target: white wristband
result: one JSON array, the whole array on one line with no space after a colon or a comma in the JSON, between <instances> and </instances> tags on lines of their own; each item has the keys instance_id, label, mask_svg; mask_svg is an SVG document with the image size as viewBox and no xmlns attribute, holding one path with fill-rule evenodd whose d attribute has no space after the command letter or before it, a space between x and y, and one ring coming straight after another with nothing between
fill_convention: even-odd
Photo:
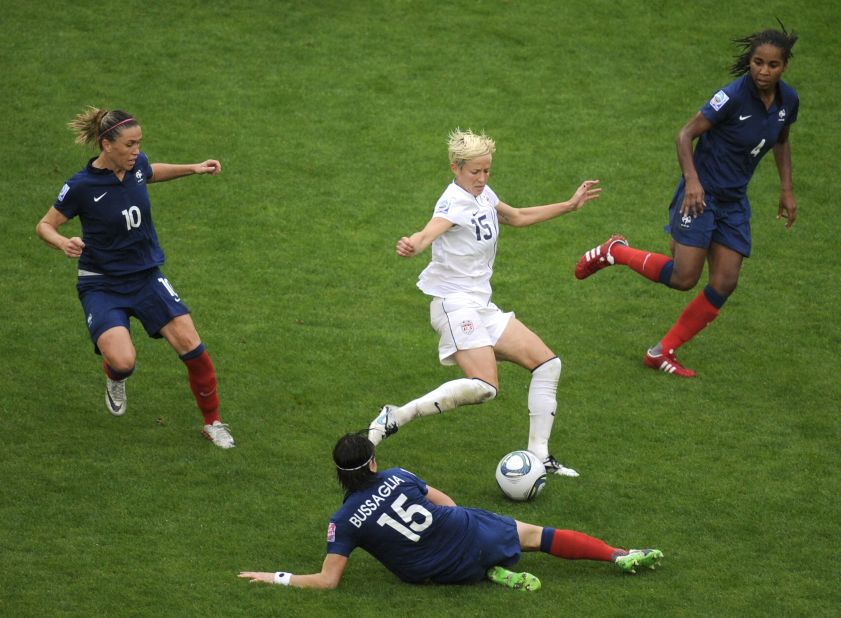
<instances>
[{"instance_id":1,"label":"white wristband","mask_svg":"<svg viewBox=\"0 0 841 618\"><path fill-rule=\"evenodd\" d=\"M291 578L292 574L284 572L277 572L274 574L273 583L278 584L286 586L290 586Z\"/></svg>"}]
</instances>

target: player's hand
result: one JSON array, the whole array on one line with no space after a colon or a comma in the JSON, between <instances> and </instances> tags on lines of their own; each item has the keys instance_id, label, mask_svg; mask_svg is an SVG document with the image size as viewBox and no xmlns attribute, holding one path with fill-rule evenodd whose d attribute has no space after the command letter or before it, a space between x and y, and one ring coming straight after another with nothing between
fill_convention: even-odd
<instances>
[{"instance_id":1,"label":"player's hand","mask_svg":"<svg viewBox=\"0 0 841 618\"><path fill-rule=\"evenodd\" d=\"M68 258L75 259L79 258L85 246L84 242L78 237L70 237L64 244L63 251Z\"/></svg>"},{"instance_id":2,"label":"player's hand","mask_svg":"<svg viewBox=\"0 0 841 618\"><path fill-rule=\"evenodd\" d=\"M195 166L195 174L209 174L214 176L221 172L221 163L216 160L207 160L201 163L200 163Z\"/></svg>"},{"instance_id":3,"label":"player's hand","mask_svg":"<svg viewBox=\"0 0 841 618\"><path fill-rule=\"evenodd\" d=\"M272 584L274 581L274 572L253 572L245 571L239 573L238 577L245 579L249 579L251 583L260 582Z\"/></svg>"},{"instance_id":4,"label":"player's hand","mask_svg":"<svg viewBox=\"0 0 841 618\"><path fill-rule=\"evenodd\" d=\"M396 245L396 252L398 256L405 257L411 257L415 255L415 247L410 238L408 237L403 237L399 239Z\"/></svg>"},{"instance_id":5,"label":"player's hand","mask_svg":"<svg viewBox=\"0 0 841 618\"><path fill-rule=\"evenodd\" d=\"M683 201L681 205L681 214L685 216L689 215L695 218L699 217L703 212L706 206L705 199L705 193L701 184L697 180L692 182L686 181Z\"/></svg>"},{"instance_id":6,"label":"player's hand","mask_svg":"<svg viewBox=\"0 0 841 618\"><path fill-rule=\"evenodd\" d=\"M793 195L789 192L781 194L778 210L776 218L779 219L783 218L787 220L785 226L787 228L791 228L795 222L797 205Z\"/></svg>"},{"instance_id":7,"label":"player's hand","mask_svg":"<svg viewBox=\"0 0 841 618\"><path fill-rule=\"evenodd\" d=\"M571 210L575 211L579 209L590 200L598 198L602 188L596 186L599 182L599 180L585 180L578 188L570 200L571 206Z\"/></svg>"}]
</instances>

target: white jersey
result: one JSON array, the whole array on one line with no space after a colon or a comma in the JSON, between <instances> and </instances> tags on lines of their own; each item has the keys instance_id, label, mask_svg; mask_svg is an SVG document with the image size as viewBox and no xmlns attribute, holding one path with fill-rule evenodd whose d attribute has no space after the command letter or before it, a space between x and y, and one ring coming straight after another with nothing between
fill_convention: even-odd
<instances>
[{"instance_id":1,"label":"white jersey","mask_svg":"<svg viewBox=\"0 0 841 618\"><path fill-rule=\"evenodd\" d=\"M496 209L499 198L487 185L477 198L452 181L435 205L433 217L443 218L453 223L452 227L432 242L432 260L420 275L417 285L425 294L442 298L457 294L468 294L486 303L490 301L492 291L490 283L497 247L499 224Z\"/></svg>"}]
</instances>

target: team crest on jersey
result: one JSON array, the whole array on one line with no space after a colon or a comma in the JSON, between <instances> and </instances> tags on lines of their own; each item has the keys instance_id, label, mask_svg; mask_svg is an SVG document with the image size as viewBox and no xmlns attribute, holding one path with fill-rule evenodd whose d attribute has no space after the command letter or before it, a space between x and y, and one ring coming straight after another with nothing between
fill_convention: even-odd
<instances>
[{"instance_id":1,"label":"team crest on jersey","mask_svg":"<svg viewBox=\"0 0 841 618\"><path fill-rule=\"evenodd\" d=\"M57 200L61 202L66 195L69 190L69 185L65 183L60 191Z\"/></svg>"},{"instance_id":2,"label":"team crest on jersey","mask_svg":"<svg viewBox=\"0 0 841 618\"><path fill-rule=\"evenodd\" d=\"M717 111L719 111L729 99L728 95L722 90L719 90L712 98L710 101L710 105Z\"/></svg>"},{"instance_id":3,"label":"team crest on jersey","mask_svg":"<svg viewBox=\"0 0 841 618\"><path fill-rule=\"evenodd\" d=\"M784 108L779 111L778 117L778 121L781 122L785 122L786 114L786 112Z\"/></svg>"},{"instance_id":4,"label":"team crest on jersey","mask_svg":"<svg viewBox=\"0 0 841 618\"><path fill-rule=\"evenodd\" d=\"M692 217L688 215L683 215L681 218L681 222L680 227L684 229L688 229L691 225L692 219Z\"/></svg>"},{"instance_id":5,"label":"team crest on jersey","mask_svg":"<svg viewBox=\"0 0 841 618\"><path fill-rule=\"evenodd\" d=\"M449 210L452 203L448 200L441 200L437 205L434 212L441 213L448 213Z\"/></svg>"},{"instance_id":6,"label":"team crest on jersey","mask_svg":"<svg viewBox=\"0 0 841 618\"><path fill-rule=\"evenodd\" d=\"M466 335L471 335L474 331L475 328L472 320L466 320L460 323L461 328L462 332Z\"/></svg>"},{"instance_id":7,"label":"team crest on jersey","mask_svg":"<svg viewBox=\"0 0 841 618\"><path fill-rule=\"evenodd\" d=\"M143 180L143 174L141 170L138 170L135 174L138 183L142 182Z\"/></svg>"},{"instance_id":8,"label":"team crest on jersey","mask_svg":"<svg viewBox=\"0 0 841 618\"><path fill-rule=\"evenodd\" d=\"M329 522L327 532L327 542L334 542L336 537L336 524L333 522Z\"/></svg>"}]
</instances>

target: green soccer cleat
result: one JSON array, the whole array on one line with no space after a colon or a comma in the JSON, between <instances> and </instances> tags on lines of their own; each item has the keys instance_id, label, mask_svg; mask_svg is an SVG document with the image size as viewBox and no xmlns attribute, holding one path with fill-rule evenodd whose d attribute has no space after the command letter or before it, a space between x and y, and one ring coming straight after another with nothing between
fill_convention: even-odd
<instances>
[{"instance_id":1,"label":"green soccer cleat","mask_svg":"<svg viewBox=\"0 0 841 618\"><path fill-rule=\"evenodd\" d=\"M499 566L494 566L486 572L487 579L495 583L516 590L528 591L530 592L539 590L541 586L540 580L535 576L529 573L521 573L513 572Z\"/></svg>"},{"instance_id":2,"label":"green soccer cleat","mask_svg":"<svg viewBox=\"0 0 841 618\"><path fill-rule=\"evenodd\" d=\"M640 550L632 549L628 552L638 556L638 566L654 570L660 563L663 557L663 552L657 549L644 549Z\"/></svg>"},{"instance_id":3,"label":"green soccer cleat","mask_svg":"<svg viewBox=\"0 0 841 618\"><path fill-rule=\"evenodd\" d=\"M663 557L662 551L655 549L630 549L627 555L619 556L614 560L615 564L624 571L630 573L636 573L636 567L648 568L653 570L660 562Z\"/></svg>"}]
</instances>

